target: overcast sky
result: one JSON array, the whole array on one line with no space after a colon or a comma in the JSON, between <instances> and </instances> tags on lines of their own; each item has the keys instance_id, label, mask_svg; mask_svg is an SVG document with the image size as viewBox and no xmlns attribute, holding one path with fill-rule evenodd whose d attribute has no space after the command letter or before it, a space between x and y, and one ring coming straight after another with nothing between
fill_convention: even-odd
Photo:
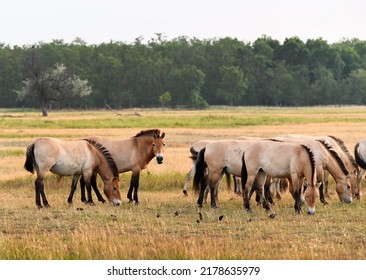
<instances>
[{"instance_id":1,"label":"overcast sky","mask_svg":"<svg viewBox=\"0 0 366 280\"><path fill-rule=\"evenodd\" d=\"M357 38L366 41L366 0L223 0L89 0L0 0L0 43L11 45L29 45L41 42L49 42L55 39L62 39L66 43L70 43L77 37L82 38L88 44L98 44L112 40L131 43L140 36L146 41L156 37L156 33L161 33L168 41L183 35L192 38L205 39L227 37L232 37L247 42L253 42L264 35L271 37L282 42L286 38L297 36L302 40L322 38L332 43L345 39Z\"/></svg>"}]
</instances>

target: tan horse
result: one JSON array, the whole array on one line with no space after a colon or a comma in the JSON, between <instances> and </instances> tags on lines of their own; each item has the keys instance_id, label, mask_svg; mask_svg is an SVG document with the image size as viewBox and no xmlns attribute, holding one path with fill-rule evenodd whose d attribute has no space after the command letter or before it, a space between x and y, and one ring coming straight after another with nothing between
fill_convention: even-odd
<instances>
[{"instance_id":1,"label":"tan horse","mask_svg":"<svg viewBox=\"0 0 366 280\"><path fill-rule=\"evenodd\" d=\"M249 145L244 149L242 159L243 166L242 169L242 180L244 205L247 210L251 211L249 200L250 189L258 173L260 182L257 187L262 188L265 180L264 174L276 178L287 178L290 183L290 191L295 200L295 212L301 214L301 203L300 196L302 187L305 183L307 186L305 194L305 200L308 206L308 214L314 214L316 201L318 194L318 189L315 185L314 179L315 175L315 165L314 154L307 146L290 143L259 141ZM268 211L270 208L265 207Z\"/></svg>"},{"instance_id":2,"label":"tan horse","mask_svg":"<svg viewBox=\"0 0 366 280\"><path fill-rule=\"evenodd\" d=\"M131 138L120 140L111 139L103 137L87 137L101 144L108 149L115 161L119 173L132 171L132 174L130 182L130 187L127 196L130 202L139 203L138 196L139 180L141 171L146 168L150 161L155 157L158 164L162 164L164 160L164 156L165 140L164 142L165 133L160 134L160 129L143 130ZM96 184L96 180L92 179L93 188L97 195L97 197L99 192ZM82 195L83 197L84 188L82 184Z\"/></svg>"},{"instance_id":3,"label":"tan horse","mask_svg":"<svg viewBox=\"0 0 366 280\"><path fill-rule=\"evenodd\" d=\"M45 194L43 182L48 171L63 176L73 176L72 185L72 189L74 189L80 176L83 176L88 187L90 188L90 181L93 171L97 172L101 177L104 183L104 192L110 202L116 205L120 205L121 201L119 185L118 171L112 157L106 149L101 145L93 141L78 140L74 141L64 141L53 138L38 138L32 144L28 146L26 153L26 160L24 166L26 170L32 173L36 170L37 176L35 181L36 201L37 208L50 207ZM91 196L88 196L88 203L93 204ZM69 203L72 202L69 195ZM41 202L41 195L42 196L43 206Z\"/></svg>"},{"instance_id":4,"label":"tan horse","mask_svg":"<svg viewBox=\"0 0 366 280\"><path fill-rule=\"evenodd\" d=\"M295 139L310 140L320 140L324 141L331 146L334 151L338 154L345 166L349 172L348 178L351 188L353 196L358 199L361 197L360 188L360 183L358 174L360 171L358 166L355 160L351 154L348 150L344 143L340 138L333 136L316 136L293 134L287 134L281 135L279 137ZM324 196L329 196L328 191L328 178L329 174L325 169L323 183L323 188Z\"/></svg>"},{"instance_id":5,"label":"tan horse","mask_svg":"<svg viewBox=\"0 0 366 280\"><path fill-rule=\"evenodd\" d=\"M191 153L190 157L192 161L192 166L188 173L187 173L185 182L183 188L183 194L188 197L188 192L187 192L189 184L191 179L195 173L195 168L196 162L199 152L209 144L217 141L219 140L199 140L191 145L190 149L190 153ZM229 190L230 188L230 174L226 174L227 182L227 186ZM238 183L237 185L236 180L234 177L235 189L235 193L241 192L238 188ZM205 197L205 201L207 198L207 196L209 188L207 188L206 190Z\"/></svg>"},{"instance_id":6,"label":"tan horse","mask_svg":"<svg viewBox=\"0 0 366 280\"><path fill-rule=\"evenodd\" d=\"M366 172L366 138L362 138L364 139L360 139L355 145L354 150L355 159L360 168L360 171L358 175L359 191L359 195L361 195L361 183L364 176Z\"/></svg>"},{"instance_id":7,"label":"tan horse","mask_svg":"<svg viewBox=\"0 0 366 280\"><path fill-rule=\"evenodd\" d=\"M275 140L306 145L313 152L316 165L317 175L317 181L321 187L323 183L324 170L330 173L334 179L336 184L336 191L339 197L340 201L347 203L352 203L352 193L349 179L350 177L349 171L347 169L338 154L333 148L334 147L330 145L324 140L317 140L307 139L307 140L295 138L278 137L274 137ZM327 205L322 189L321 188L320 195L320 201Z\"/></svg>"},{"instance_id":8,"label":"tan horse","mask_svg":"<svg viewBox=\"0 0 366 280\"><path fill-rule=\"evenodd\" d=\"M281 144L271 141L259 141L227 140L224 140L209 144L205 148L200 151L196 164L196 173L194 177L194 188L196 192L201 191L197 202L199 207L202 208L203 196L203 191L207 184L209 185L211 192L211 207L216 207L215 196L217 189L218 183L221 179L225 171L237 177L242 177L242 157L244 152L248 146L258 143L262 143L265 145ZM267 199L263 195L263 188L264 178L264 174L259 174L259 168L255 174L250 174L254 176L249 183L251 185L245 189L250 190L256 176L260 177L257 188L259 188L258 192L261 196L261 201L265 209L270 210ZM315 188L308 188L308 199L307 203L311 204L309 212L313 212L314 206L310 199L317 194L314 192L310 193ZM285 174L279 173L280 177L290 177L287 173ZM271 162L274 168L276 168L276 162ZM205 178L205 171L207 167L207 178ZM307 164L311 164L309 161L309 154ZM249 199L243 196L243 200L247 203L244 199ZM274 157L281 158L278 154ZM291 146L291 144L283 144L282 144ZM297 156L291 155L295 158Z\"/></svg>"}]
</instances>

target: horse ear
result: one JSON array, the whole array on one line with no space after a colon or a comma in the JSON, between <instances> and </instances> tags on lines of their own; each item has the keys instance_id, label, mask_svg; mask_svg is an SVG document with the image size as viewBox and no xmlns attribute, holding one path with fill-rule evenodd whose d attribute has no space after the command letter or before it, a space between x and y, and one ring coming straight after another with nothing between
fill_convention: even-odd
<instances>
[{"instance_id":1,"label":"horse ear","mask_svg":"<svg viewBox=\"0 0 366 280\"><path fill-rule=\"evenodd\" d=\"M165 136L165 132L163 132L160 137L162 140Z\"/></svg>"}]
</instances>

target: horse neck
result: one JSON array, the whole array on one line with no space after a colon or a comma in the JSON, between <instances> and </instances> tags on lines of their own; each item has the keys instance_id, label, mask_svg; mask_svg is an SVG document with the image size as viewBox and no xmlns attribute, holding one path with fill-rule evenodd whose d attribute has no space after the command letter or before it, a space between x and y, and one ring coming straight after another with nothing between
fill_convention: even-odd
<instances>
[{"instance_id":1,"label":"horse neck","mask_svg":"<svg viewBox=\"0 0 366 280\"><path fill-rule=\"evenodd\" d=\"M153 141L151 137L142 137L140 138L136 138L136 142L135 143L136 147L139 152L139 156L140 156L139 160L141 161L141 165L142 165L146 166L155 156L155 155L152 148L152 143Z\"/></svg>"},{"instance_id":2,"label":"horse neck","mask_svg":"<svg viewBox=\"0 0 366 280\"><path fill-rule=\"evenodd\" d=\"M336 182L338 182L342 180L345 180L346 176L342 170L339 165L334 158L331 158L326 161L326 164L327 162L325 169L329 172Z\"/></svg>"},{"instance_id":3,"label":"horse neck","mask_svg":"<svg viewBox=\"0 0 366 280\"><path fill-rule=\"evenodd\" d=\"M96 158L98 159L95 167L95 171L99 174L102 179L104 183L108 181L111 181L114 177L114 175L109 164L107 160L101 152L98 152L98 154Z\"/></svg>"}]
</instances>

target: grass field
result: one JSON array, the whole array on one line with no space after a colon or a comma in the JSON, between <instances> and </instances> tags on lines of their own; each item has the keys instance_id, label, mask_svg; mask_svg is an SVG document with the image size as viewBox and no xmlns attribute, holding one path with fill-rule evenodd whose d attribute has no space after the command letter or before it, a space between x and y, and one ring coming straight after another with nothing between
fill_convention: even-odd
<instances>
[{"instance_id":1,"label":"grass field","mask_svg":"<svg viewBox=\"0 0 366 280\"><path fill-rule=\"evenodd\" d=\"M191 190L188 197L183 197L182 190L186 173L190 169L189 146L199 139L227 139L243 135L264 137L288 133L315 135L334 135L343 139L351 153L356 142L366 136L366 107L267 108L263 107L240 107L236 108L216 108L203 111L137 110L124 110L118 115L110 111L50 112L50 117L42 118L39 113L19 110L0 110L0 216L0 259L95 259L99 260L166 259L316 259L337 260L366 259L366 203L364 197L348 205L339 203L331 180L329 205L324 206L318 203L315 216L295 215L292 197L287 193L273 208L277 215L275 219L269 219L263 209L254 205L253 214L248 214L243 210L242 199L221 186L219 197L220 204L218 209L211 209L206 205L203 210L204 218L199 224L195 196ZM23 168L26 146L37 137L50 136L65 139L76 139L93 135L101 135L113 138L127 138L136 134L142 129L159 128L167 134L164 164L159 165L153 160L142 174L139 193L140 205L128 204L126 196L129 184L130 173L120 174L123 203L120 207L97 203L95 207L81 204L79 190L75 195L73 207L66 204L72 178L63 178L59 186L55 187L55 177L51 173L45 180L45 190L52 208L38 210L35 204L34 181L36 176L26 172ZM219 222L218 216L225 217Z\"/></svg>"}]
</instances>

